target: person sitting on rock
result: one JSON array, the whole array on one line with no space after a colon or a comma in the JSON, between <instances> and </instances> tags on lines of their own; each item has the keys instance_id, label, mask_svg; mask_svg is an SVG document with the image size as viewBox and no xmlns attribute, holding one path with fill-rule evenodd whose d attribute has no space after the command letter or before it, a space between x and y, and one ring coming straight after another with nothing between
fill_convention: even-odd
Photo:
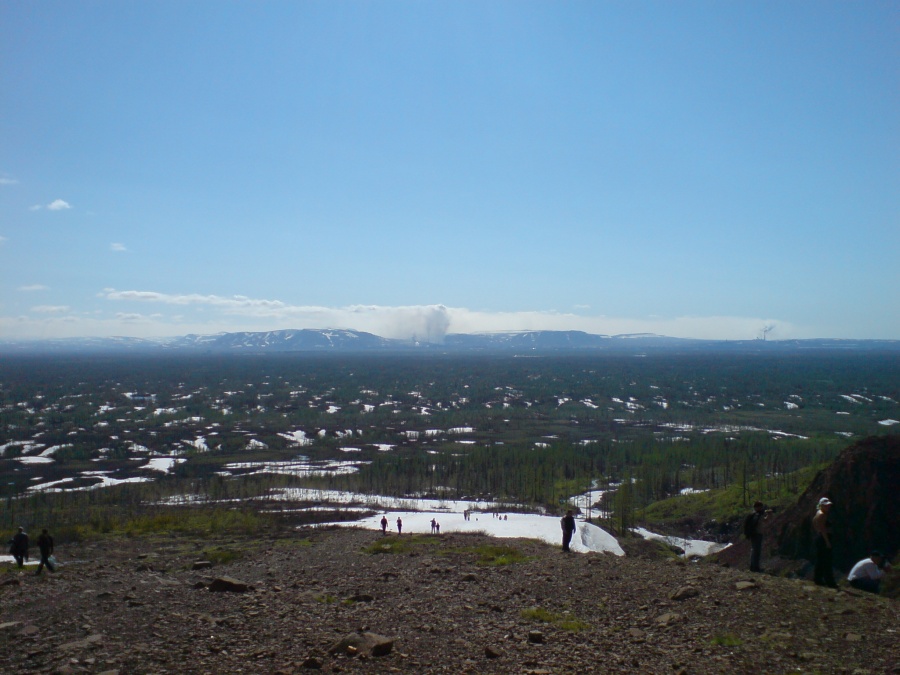
<instances>
[{"instance_id":1,"label":"person sitting on rock","mask_svg":"<svg viewBox=\"0 0 900 675\"><path fill-rule=\"evenodd\" d=\"M891 571L890 563L887 562L881 552L876 550L871 552L870 556L856 563L851 570L847 578L850 585L859 590L876 594L879 593L881 580L884 576L886 571Z\"/></svg>"}]
</instances>

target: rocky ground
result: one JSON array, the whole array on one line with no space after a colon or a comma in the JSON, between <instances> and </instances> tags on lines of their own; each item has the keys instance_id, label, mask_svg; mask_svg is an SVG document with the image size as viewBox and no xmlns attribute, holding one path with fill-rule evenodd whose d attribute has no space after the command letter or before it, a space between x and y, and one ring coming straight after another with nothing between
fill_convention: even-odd
<instances>
[{"instance_id":1,"label":"rocky ground","mask_svg":"<svg viewBox=\"0 0 900 675\"><path fill-rule=\"evenodd\" d=\"M534 541L490 539L479 535L402 536L344 529L296 531L255 541L238 537L194 542L178 537L121 539L59 547L58 558L67 563L57 574L38 577L8 567L0 576L0 673L363 673L900 673L898 602L849 590L821 590L809 583L750 573L708 562L688 563L664 558L652 543L632 543L625 558L604 554L570 554ZM197 561L212 562L212 568L193 569Z\"/></svg>"}]
</instances>

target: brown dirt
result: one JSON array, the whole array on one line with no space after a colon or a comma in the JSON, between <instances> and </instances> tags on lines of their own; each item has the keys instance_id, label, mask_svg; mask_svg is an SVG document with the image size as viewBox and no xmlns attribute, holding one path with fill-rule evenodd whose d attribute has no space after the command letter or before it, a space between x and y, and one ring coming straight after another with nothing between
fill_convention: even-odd
<instances>
[{"instance_id":1,"label":"brown dirt","mask_svg":"<svg viewBox=\"0 0 900 675\"><path fill-rule=\"evenodd\" d=\"M37 577L9 568L0 578L0 673L304 673L316 666L324 673L775 673L900 673L898 602L852 591L820 589L808 583L749 573L707 562L690 564L655 557L649 549L624 558L603 554L570 554L534 541L492 539L478 535L416 536L410 553L373 555L364 549L382 535L357 530L303 530L259 541L235 538L196 543L179 537L127 539L60 547L58 558L71 561L56 574ZM329 647L358 630L394 639L392 650L385 656L329 654ZM481 566L472 547L512 545L530 558L524 562L502 566ZM211 592L203 585L223 575L252 584L247 593ZM225 559L210 570L191 571L192 562L205 558ZM693 587L684 600L671 599L675 591ZM538 607L551 622L536 622L533 609ZM739 591L738 583L751 581L751 587Z\"/></svg>"}]
</instances>

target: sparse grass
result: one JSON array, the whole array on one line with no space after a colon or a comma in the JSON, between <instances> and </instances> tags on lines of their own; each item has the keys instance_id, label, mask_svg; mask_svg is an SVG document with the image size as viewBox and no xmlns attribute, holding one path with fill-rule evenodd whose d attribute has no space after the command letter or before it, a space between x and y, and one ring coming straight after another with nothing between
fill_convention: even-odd
<instances>
[{"instance_id":1,"label":"sparse grass","mask_svg":"<svg viewBox=\"0 0 900 675\"><path fill-rule=\"evenodd\" d=\"M374 541L363 549L365 553L374 554L408 554L416 552L424 547L433 547L437 545L437 538L433 537L412 535L404 535L400 536L384 536Z\"/></svg>"},{"instance_id":2,"label":"sparse grass","mask_svg":"<svg viewBox=\"0 0 900 675\"><path fill-rule=\"evenodd\" d=\"M242 557L243 551L233 550L235 549L214 548L214 549L205 549L202 554L204 560L211 562L215 565L222 565L227 564Z\"/></svg>"},{"instance_id":3,"label":"sparse grass","mask_svg":"<svg viewBox=\"0 0 900 675\"><path fill-rule=\"evenodd\" d=\"M561 620L556 623L557 626L562 629L571 632L579 632L590 628L589 624L579 619L573 617Z\"/></svg>"},{"instance_id":4,"label":"sparse grass","mask_svg":"<svg viewBox=\"0 0 900 675\"><path fill-rule=\"evenodd\" d=\"M465 549L469 552L475 553L478 557L477 564L483 566L503 566L521 563L532 559L513 546L501 545L483 544L478 546Z\"/></svg>"},{"instance_id":5,"label":"sparse grass","mask_svg":"<svg viewBox=\"0 0 900 675\"><path fill-rule=\"evenodd\" d=\"M583 630L587 630L590 626L585 622L569 614L558 614L541 607L533 607L521 610L520 617L528 621L550 624L567 631L574 632L579 632Z\"/></svg>"},{"instance_id":6,"label":"sparse grass","mask_svg":"<svg viewBox=\"0 0 900 675\"><path fill-rule=\"evenodd\" d=\"M729 647L735 647L743 644L743 640L733 634L728 633L724 634L717 634L709 641L713 645Z\"/></svg>"},{"instance_id":7,"label":"sparse grass","mask_svg":"<svg viewBox=\"0 0 900 675\"><path fill-rule=\"evenodd\" d=\"M541 607L530 607L532 608L523 609L520 614L523 619L535 622L548 623L553 623L556 618L555 614Z\"/></svg>"},{"instance_id":8,"label":"sparse grass","mask_svg":"<svg viewBox=\"0 0 900 675\"><path fill-rule=\"evenodd\" d=\"M314 597L315 601L324 604L334 604L338 602L337 598L328 594L321 594Z\"/></svg>"},{"instance_id":9,"label":"sparse grass","mask_svg":"<svg viewBox=\"0 0 900 675\"><path fill-rule=\"evenodd\" d=\"M274 545L279 548L306 548L311 547L314 545L312 540L307 538L300 539L296 538L283 538L275 540Z\"/></svg>"}]
</instances>

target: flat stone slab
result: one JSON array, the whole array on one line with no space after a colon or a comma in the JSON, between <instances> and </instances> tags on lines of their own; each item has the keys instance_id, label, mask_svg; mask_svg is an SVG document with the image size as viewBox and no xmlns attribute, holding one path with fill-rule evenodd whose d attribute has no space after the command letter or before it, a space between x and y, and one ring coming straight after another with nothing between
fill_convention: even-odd
<instances>
[{"instance_id":1,"label":"flat stone slab","mask_svg":"<svg viewBox=\"0 0 900 675\"><path fill-rule=\"evenodd\" d=\"M394 639L372 633L365 632L348 634L332 646L328 651L331 655L342 654L351 655L368 654L374 657L384 656L392 652Z\"/></svg>"}]
</instances>

